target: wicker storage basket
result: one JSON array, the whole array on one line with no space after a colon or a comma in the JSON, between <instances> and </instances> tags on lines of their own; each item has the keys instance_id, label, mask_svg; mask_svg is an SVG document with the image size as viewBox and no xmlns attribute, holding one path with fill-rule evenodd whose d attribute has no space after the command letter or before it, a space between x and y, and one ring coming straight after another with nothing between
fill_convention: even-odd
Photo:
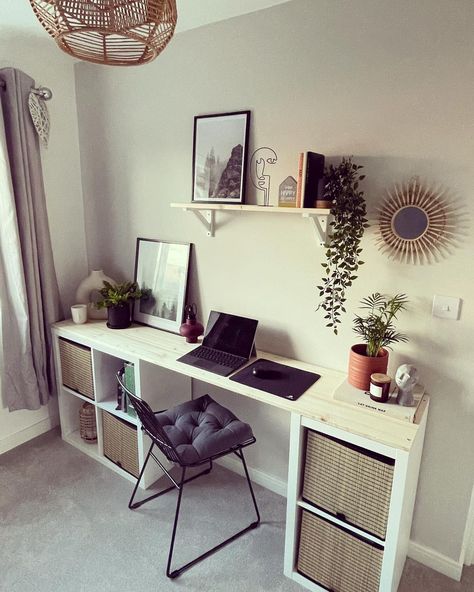
<instances>
[{"instance_id":1,"label":"wicker storage basket","mask_svg":"<svg viewBox=\"0 0 474 592\"><path fill-rule=\"evenodd\" d=\"M136 427L118 418L107 412L103 412L103 443L104 455L116 464L138 478L139 473L137 431Z\"/></svg>"},{"instance_id":2,"label":"wicker storage basket","mask_svg":"<svg viewBox=\"0 0 474 592\"><path fill-rule=\"evenodd\" d=\"M319 433L308 430L307 437L303 492L303 499L351 524L380 538L385 539L393 477L394 460L379 455Z\"/></svg>"},{"instance_id":3,"label":"wicker storage basket","mask_svg":"<svg viewBox=\"0 0 474 592\"><path fill-rule=\"evenodd\" d=\"M377 545L366 541L338 526L303 509L301 524L297 568L300 573L330 590L341 592L378 592L383 556L383 549Z\"/></svg>"},{"instance_id":4,"label":"wicker storage basket","mask_svg":"<svg viewBox=\"0 0 474 592\"><path fill-rule=\"evenodd\" d=\"M87 347L59 337L59 348L61 363L61 367L62 381L63 385L72 389L91 399L94 399L94 390L92 374L92 367L91 350Z\"/></svg>"}]
</instances>

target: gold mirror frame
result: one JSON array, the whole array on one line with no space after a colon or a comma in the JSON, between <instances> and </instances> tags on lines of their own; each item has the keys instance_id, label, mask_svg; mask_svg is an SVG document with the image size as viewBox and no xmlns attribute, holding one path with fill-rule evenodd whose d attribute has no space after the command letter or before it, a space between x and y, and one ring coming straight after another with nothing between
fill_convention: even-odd
<instances>
[{"instance_id":1,"label":"gold mirror frame","mask_svg":"<svg viewBox=\"0 0 474 592\"><path fill-rule=\"evenodd\" d=\"M390 257L406 263L420 264L437 259L445 254L449 246L453 244L455 236L454 211L446 195L446 190L434 189L415 178L404 184L395 184L392 190L387 190L387 195L378 209L379 217L378 228L376 241L379 249ZM411 207L419 209L426 217L427 223L419 233L411 238L404 238L395 227L395 218L401 211Z\"/></svg>"}]
</instances>

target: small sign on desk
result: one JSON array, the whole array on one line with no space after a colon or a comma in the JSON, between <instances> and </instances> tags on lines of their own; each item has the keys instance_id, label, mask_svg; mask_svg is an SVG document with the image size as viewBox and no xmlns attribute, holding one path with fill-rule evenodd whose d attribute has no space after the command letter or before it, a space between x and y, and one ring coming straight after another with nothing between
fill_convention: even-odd
<instances>
[{"instance_id":1,"label":"small sign on desk","mask_svg":"<svg viewBox=\"0 0 474 592\"><path fill-rule=\"evenodd\" d=\"M424 386L419 384L415 386L413 394L415 402L415 405L411 407L402 406L397 403L397 392L396 388L393 390L389 399L386 403L377 402L371 399L369 393L351 386L346 380L334 393L334 399L351 404L361 409L365 409L369 411L411 423L415 423L417 411L420 405L424 392Z\"/></svg>"}]
</instances>

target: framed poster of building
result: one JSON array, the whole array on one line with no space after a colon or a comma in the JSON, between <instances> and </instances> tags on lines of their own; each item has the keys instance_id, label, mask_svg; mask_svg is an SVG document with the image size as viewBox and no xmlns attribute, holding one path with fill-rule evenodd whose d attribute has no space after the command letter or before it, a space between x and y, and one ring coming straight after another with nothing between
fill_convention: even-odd
<instances>
[{"instance_id":1,"label":"framed poster of building","mask_svg":"<svg viewBox=\"0 0 474 592\"><path fill-rule=\"evenodd\" d=\"M249 123L250 125L250 111L242 111L233 113L196 116L194 120L193 161L193 202L222 203L245 203L245 185L247 162Z\"/></svg>"}]
</instances>

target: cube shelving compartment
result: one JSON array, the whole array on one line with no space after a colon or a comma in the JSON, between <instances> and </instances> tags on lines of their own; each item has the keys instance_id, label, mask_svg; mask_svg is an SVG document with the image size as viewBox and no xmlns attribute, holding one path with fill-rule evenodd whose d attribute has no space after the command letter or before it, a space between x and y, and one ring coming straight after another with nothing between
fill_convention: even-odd
<instances>
[{"instance_id":1,"label":"cube shelving compartment","mask_svg":"<svg viewBox=\"0 0 474 592\"><path fill-rule=\"evenodd\" d=\"M380 538L385 539L392 487L394 467L394 460L309 429L307 433L306 455L303 490L302 496L304 500L352 525Z\"/></svg>"},{"instance_id":2,"label":"cube shelving compartment","mask_svg":"<svg viewBox=\"0 0 474 592\"><path fill-rule=\"evenodd\" d=\"M382 547L363 538L306 510L302 510L297 567L298 571L316 583L323 586L329 590L336 590L340 592L378 592L384 551Z\"/></svg>"},{"instance_id":3,"label":"cube shelving compartment","mask_svg":"<svg viewBox=\"0 0 474 592\"><path fill-rule=\"evenodd\" d=\"M91 349L78 343L74 343L63 338L59 338L59 350L61 365L62 384L67 387L93 400L95 400L92 367L92 362Z\"/></svg>"},{"instance_id":4,"label":"cube shelving compartment","mask_svg":"<svg viewBox=\"0 0 474 592\"><path fill-rule=\"evenodd\" d=\"M139 473L138 445L137 436L137 427L109 413L104 411L102 415L103 435L103 450L104 456L122 468L136 477L138 477Z\"/></svg>"}]
</instances>

